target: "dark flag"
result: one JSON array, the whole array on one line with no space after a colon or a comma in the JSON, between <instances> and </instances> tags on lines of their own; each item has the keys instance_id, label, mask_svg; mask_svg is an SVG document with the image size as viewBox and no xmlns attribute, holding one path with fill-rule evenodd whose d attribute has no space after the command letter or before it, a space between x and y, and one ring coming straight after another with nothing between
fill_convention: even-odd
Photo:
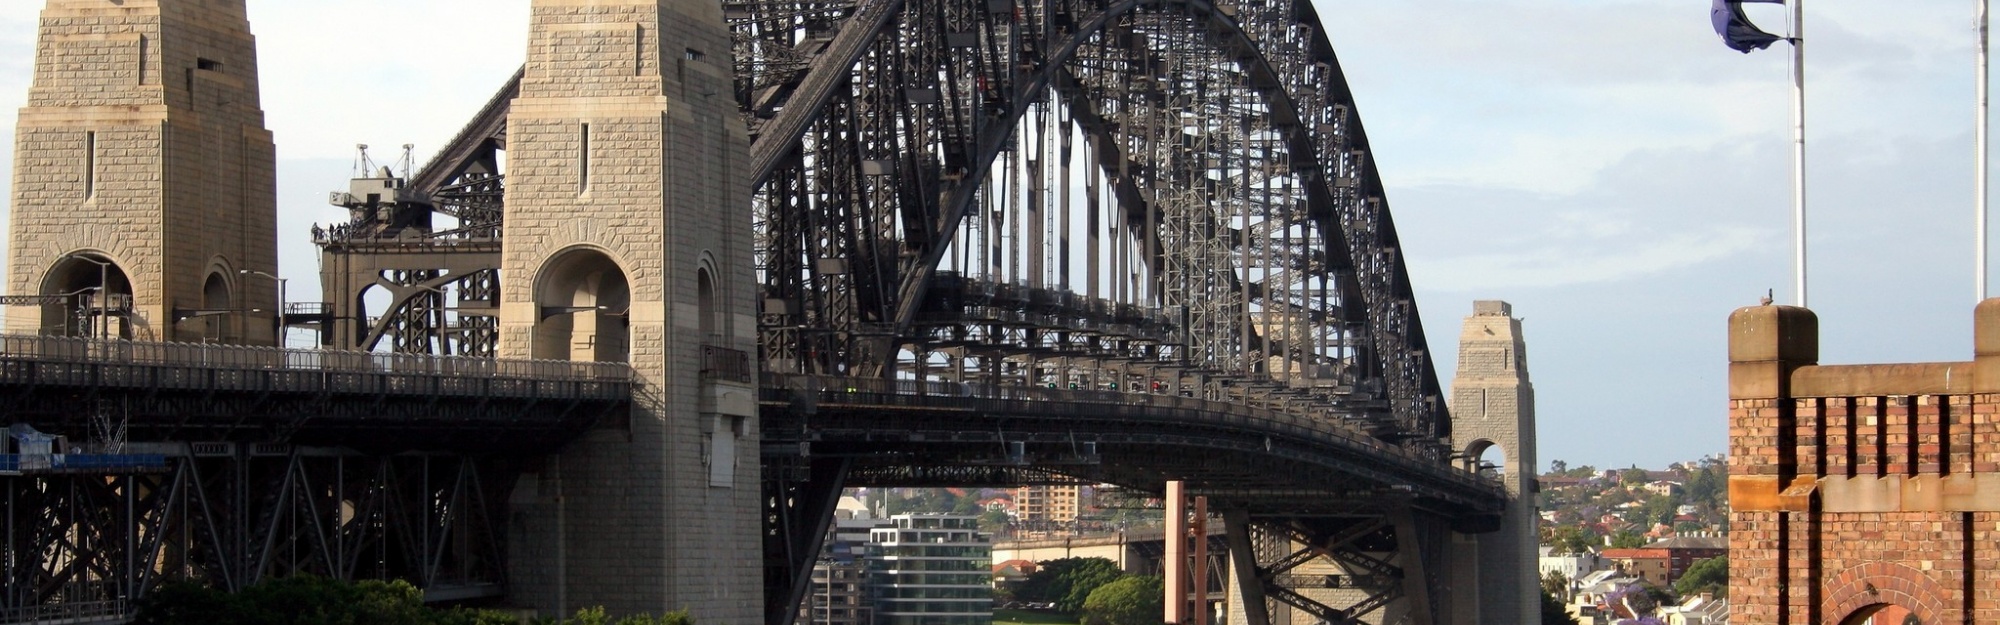
<instances>
[{"instance_id":1,"label":"dark flag","mask_svg":"<svg viewBox=\"0 0 2000 625\"><path fill-rule=\"evenodd\" d=\"M1772 3L1783 4L1784 0L1714 0L1711 13L1712 23L1717 33L1730 48L1747 54L1753 50L1764 49L1783 38L1763 31L1750 22L1745 14L1741 5L1746 2Z\"/></svg>"}]
</instances>

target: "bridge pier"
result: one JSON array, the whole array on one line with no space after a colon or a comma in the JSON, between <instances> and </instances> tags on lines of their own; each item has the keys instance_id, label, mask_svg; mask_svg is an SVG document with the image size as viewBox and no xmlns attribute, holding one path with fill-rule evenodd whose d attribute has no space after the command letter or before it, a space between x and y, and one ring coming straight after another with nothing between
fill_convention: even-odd
<instances>
[{"instance_id":1,"label":"bridge pier","mask_svg":"<svg viewBox=\"0 0 2000 625\"><path fill-rule=\"evenodd\" d=\"M1456 551L1450 558L1460 582L1454 587L1477 589L1457 594L1454 624L1540 623L1538 558L1539 537L1534 485L1537 465L1533 388L1528 375L1525 341L1520 320L1512 316L1511 305L1501 301L1478 301L1462 328L1457 375L1453 382L1451 407L1453 448L1471 471L1497 471L1510 499L1497 532L1478 535L1468 545L1453 545L1471 553ZM1491 449L1501 452L1500 466L1484 467L1482 457ZM1476 585L1467 579L1476 568Z\"/></svg>"},{"instance_id":2,"label":"bridge pier","mask_svg":"<svg viewBox=\"0 0 2000 625\"><path fill-rule=\"evenodd\" d=\"M719 4L711 0L534 0L526 69L507 121L509 171L500 276L499 349L501 357L630 362L636 377L631 413L601 424L525 475L513 498L516 596L547 614L600 605L615 615L688 609L704 625L743 625L761 621L764 592L759 553L759 432L753 374L755 336L748 191L743 175L748 139L732 98L732 46Z\"/></svg>"},{"instance_id":3,"label":"bridge pier","mask_svg":"<svg viewBox=\"0 0 2000 625\"><path fill-rule=\"evenodd\" d=\"M17 124L7 286L9 332L188 342L275 344L277 284L252 273L276 273L274 147L260 107L255 46L242 1L136 0L114 4L97 0L49 0L42 12L35 80Z\"/></svg>"},{"instance_id":4,"label":"bridge pier","mask_svg":"<svg viewBox=\"0 0 2000 625\"><path fill-rule=\"evenodd\" d=\"M1272 621L1266 593L1257 573L1257 551L1252 541L1249 511L1240 508L1224 510L1223 520L1229 546L1230 563L1228 577L1229 598L1225 622L1229 625L1270 625Z\"/></svg>"}]
</instances>

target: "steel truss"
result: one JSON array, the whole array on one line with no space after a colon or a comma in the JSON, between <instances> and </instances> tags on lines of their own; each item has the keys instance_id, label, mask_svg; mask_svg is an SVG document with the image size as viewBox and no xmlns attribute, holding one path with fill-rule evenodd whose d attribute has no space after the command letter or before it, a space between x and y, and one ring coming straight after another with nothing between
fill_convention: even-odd
<instances>
[{"instance_id":1,"label":"steel truss","mask_svg":"<svg viewBox=\"0 0 2000 625\"><path fill-rule=\"evenodd\" d=\"M163 581L188 579L235 592L271 576L308 574L346 580L403 578L423 588L427 600L458 600L501 596L505 589L503 505L515 471L500 461L448 454L365 455L346 450L196 442L170 458L167 470L151 473L0 476L6 499L5 542L0 544L0 622L24 622L105 614L129 615L135 600Z\"/></svg>"},{"instance_id":2,"label":"steel truss","mask_svg":"<svg viewBox=\"0 0 2000 625\"><path fill-rule=\"evenodd\" d=\"M1392 484L1464 494L1452 511L1413 513L1391 531L1399 556L1327 546L1325 556L1372 573L1366 602L1301 608L1337 622L1400 601L1419 623L1436 613L1433 574L1444 521L1489 514L1496 495L1431 473L1448 467L1449 423L1380 178L1337 59L1308 0L724 0L723 11L734 38L735 96L750 134L762 372L778 378L835 379L765 405L765 546L769 623L790 619L840 486L850 483L1026 482L1072 476L1152 490L1171 472L1205 488L1305 493L1247 502L1265 515L1304 500L1324 508L1377 497ZM491 356L505 185L496 164L519 74L412 180L404 214L356 219L317 236L326 252L335 346ZM926 412L898 391L838 399L820 391L911 383L933 398L960 389L972 411L938 410L929 424L900 421ZM1244 413L1264 424L1308 419L1304 438L1266 429L1218 430L1220 418ZM1259 516L1260 525L1293 527L1301 544L1322 544L1340 528ZM393 303L377 317L359 306L367 288L388 290ZM1321 425L1372 440L1351 447ZM818 400L854 402L813 415ZM456 220L458 227L431 227L433 214ZM1170 454L1198 449L1228 461ZM1045 414L1065 401L1085 412ZM967 413L998 422L968 426Z\"/></svg>"},{"instance_id":3,"label":"steel truss","mask_svg":"<svg viewBox=\"0 0 2000 625\"><path fill-rule=\"evenodd\" d=\"M1441 460L1448 424L1375 168L1335 59L1309 3L1286 0L1215 4L1204 0L879 0L854 3L762 0L724 3L736 39L737 97L752 131L764 361L773 373L896 376L1098 388L1165 381L1209 397L1298 397L1422 456Z\"/></svg>"},{"instance_id":4,"label":"steel truss","mask_svg":"<svg viewBox=\"0 0 2000 625\"><path fill-rule=\"evenodd\" d=\"M1179 0L732 0L723 5L735 39L736 97L751 130L763 364L773 372L1098 386L1161 383L1213 397L1307 405L1440 462L1449 426L1379 177L1337 61L1310 2ZM319 234L330 258L380 259L326 280L337 345L473 355L492 354L498 241L503 229L504 181L496 166L518 73L413 180L400 217L363 217ZM359 308L360 291L379 286L396 295L388 310L375 318ZM456 220L457 227L431 228L432 213ZM435 292L450 284L456 303Z\"/></svg>"},{"instance_id":5,"label":"steel truss","mask_svg":"<svg viewBox=\"0 0 2000 625\"><path fill-rule=\"evenodd\" d=\"M1451 595L1439 578L1450 532L1489 532L1504 499L1497 485L1452 467L1426 463L1336 424L1233 403L1188 397L995 385L813 378L770 374L762 384L769 623L783 625L795 612L805 587L790 584L810 574L812 561L783 555L816 554L833 497L849 486L1008 486L1039 483L1110 483L1158 494L1165 479L1181 479L1218 509L1240 512L1229 531L1255 526L1269 542L1286 545L1283 554L1268 549L1231 566L1264 572L1253 591L1332 622L1451 622L1440 616ZM1339 571L1300 578L1307 563Z\"/></svg>"},{"instance_id":6,"label":"steel truss","mask_svg":"<svg viewBox=\"0 0 2000 625\"><path fill-rule=\"evenodd\" d=\"M370 203L346 196L340 204L350 209L350 221L328 227L314 226L314 240L322 249L322 283L328 308L322 342L333 348L373 350L382 345L393 352L493 358L497 354L500 246L503 226L505 183L499 162L507 142L507 113L519 90L522 73L517 72L428 165L411 175L400 201ZM384 311L369 311L361 296L373 287L391 294Z\"/></svg>"}]
</instances>

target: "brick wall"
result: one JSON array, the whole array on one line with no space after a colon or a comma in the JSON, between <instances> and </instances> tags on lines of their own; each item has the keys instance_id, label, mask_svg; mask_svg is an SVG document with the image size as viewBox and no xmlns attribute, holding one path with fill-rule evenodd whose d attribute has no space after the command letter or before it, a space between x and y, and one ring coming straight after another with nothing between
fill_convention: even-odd
<instances>
[{"instance_id":1,"label":"brick wall","mask_svg":"<svg viewBox=\"0 0 2000 625\"><path fill-rule=\"evenodd\" d=\"M2000 623L2000 505L2000 431L1992 420L2000 402L2000 300L1990 300L1977 307L1973 362L1828 366L1817 365L1817 319L1808 309L1768 306L1740 309L1730 319L1731 622L1753 624L1844 624L1852 616L1886 604L1906 608L1925 624Z\"/></svg>"}]
</instances>

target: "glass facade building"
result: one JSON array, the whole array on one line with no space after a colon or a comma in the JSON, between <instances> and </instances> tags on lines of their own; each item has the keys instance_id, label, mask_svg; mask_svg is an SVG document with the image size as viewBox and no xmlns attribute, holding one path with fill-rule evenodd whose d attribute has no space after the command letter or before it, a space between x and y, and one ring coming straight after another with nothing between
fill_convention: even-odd
<instances>
[{"instance_id":1,"label":"glass facade building","mask_svg":"<svg viewBox=\"0 0 2000 625\"><path fill-rule=\"evenodd\" d=\"M926 514L892 516L892 525L871 530L868 562L876 625L990 625L992 620L991 537L978 531L976 517Z\"/></svg>"}]
</instances>

